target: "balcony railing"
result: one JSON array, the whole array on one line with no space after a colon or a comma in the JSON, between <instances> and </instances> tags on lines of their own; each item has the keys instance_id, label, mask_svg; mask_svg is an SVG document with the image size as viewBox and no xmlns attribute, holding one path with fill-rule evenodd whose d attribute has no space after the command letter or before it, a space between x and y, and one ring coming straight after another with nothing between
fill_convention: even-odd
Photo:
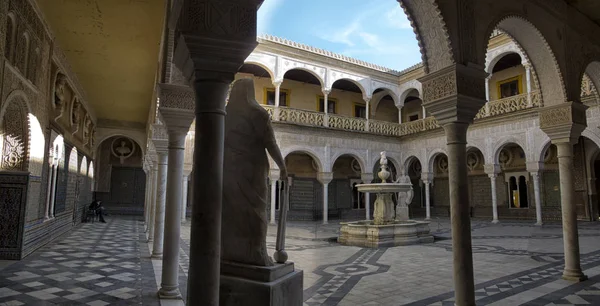
<instances>
[{"instance_id":1,"label":"balcony railing","mask_svg":"<svg viewBox=\"0 0 600 306\"><path fill-rule=\"evenodd\" d=\"M370 133L389 136L404 136L441 128L434 116L423 119L400 124L392 122L381 121L372 119L368 120L361 118L349 117L312 111L283 107L276 108L272 106L263 105L271 117L273 121L284 122L302 125L328 128L332 129ZM543 106L541 96L539 91L535 91L528 94L523 94L489 102L477 114L476 119L492 117L527 109L539 107Z\"/></svg>"},{"instance_id":2,"label":"balcony railing","mask_svg":"<svg viewBox=\"0 0 600 306\"><path fill-rule=\"evenodd\" d=\"M539 107L543 106L541 96L539 91L534 91L529 94L526 93L488 102L478 113L474 119L479 119L483 118L496 116L530 108Z\"/></svg>"}]
</instances>

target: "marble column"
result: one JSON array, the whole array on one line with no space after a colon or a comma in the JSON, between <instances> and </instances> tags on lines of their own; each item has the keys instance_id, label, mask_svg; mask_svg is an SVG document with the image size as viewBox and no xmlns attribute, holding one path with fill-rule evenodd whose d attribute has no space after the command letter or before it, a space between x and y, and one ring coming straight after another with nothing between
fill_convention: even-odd
<instances>
[{"instance_id":1,"label":"marble column","mask_svg":"<svg viewBox=\"0 0 600 306\"><path fill-rule=\"evenodd\" d=\"M497 174L495 173L491 173L493 174L488 174L488 175L490 179L491 187L492 207L493 218L492 223L497 223L499 222L498 215L497 194Z\"/></svg>"},{"instance_id":2,"label":"marble column","mask_svg":"<svg viewBox=\"0 0 600 306\"><path fill-rule=\"evenodd\" d=\"M168 167L166 197L164 249L161 286L158 293L161 298L176 299L181 298L178 281L179 263L180 236L182 199L184 154L185 146L185 138L189 129L189 125L183 127L179 126L173 126L173 121L181 120L178 115L173 114L160 110L167 125L169 142L168 149ZM190 110L190 118L189 123L191 124L192 114Z\"/></svg>"},{"instance_id":3,"label":"marble column","mask_svg":"<svg viewBox=\"0 0 600 306\"><path fill-rule=\"evenodd\" d=\"M168 157L167 152L157 150L158 161L157 188L155 206L154 235L153 240L152 259L162 259L163 253L164 228L165 216L166 187L167 181L167 159Z\"/></svg>"},{"instance_id":4,"label":"marble column","mask_svg":"<svg viewBox=\"0 0 600 306\"><path fill-rule=\"evenodd\" d=\"M456 305L475 305L474 296L474 279L471 234L470 212L466 158L467 131L469 124L460 122L453 122L443 125L447 140L449 184L450 196L453 262Z\"/></svg>"},{"instance_id":5,"label":"marble column","mask_svg":"<svg viewBox=\"0 0 600 306\"><path fill-rule=\"evenodd\" d=\"M271 194L270 199L270 224L274 225L275 224L276 212L277 191L278 192L277 186L277 182L279 178L279 176L273 177L275 176L269 176L270 184L270 190Z\"/></svg>"},{"instance_id":6,"label":"marble column","mask_svg":"<svg viewBox=\"0 0 600 306\"><path fill-rule=\"evenodd\" d=\"M188 276L188 291L187 305L208 305L215 306L219 305L221 226L223 166L225 107L225 101L230 83L233 79L233 73L229 79L197 79L193 85L196 93L196 134L194 148L194 167L203 171L193 171L193 191L190 252L190 264Z\"/></svg>"},{"instance_id":7,"label":"marble column","mask_svg":"<svg viewBox=\"0 0 600 306\"><path fill-rule=\"evenodd\" d=\"M275 108L273 118L276 121L280 120L279 119L280 96L280 87L283 81L281 80L277 81L274 81L272 82L275 88Z\"/></svg>"},{"instance_id":8,"label":"marble column","mask_svg":"<svg viewBox=\"0 0 600 306\"><path fill-rule=\"evenodd\" d=\"M490 100L490 87L489 89L490 81L490 77L487 77L485 80L485 87L486 101L489 102Z\"/></svg>"},{"instance_id":9,"label":"marble column","mask_svg":"<svg viewBox=\"0 0 600 306\"><path fill-rule=\"evenodd\" d=\"M144 212L144 232L147 233L149 229L150 209L151 184L150 182L151 180L151 170L150 168L145 166L144 171L146 176L145 187L145 191Z\"/></svg>"},{"instance_id":10,"label":"marble column","mask_svg":"<svg viewBox=\"0 0 600 306\"><path fill-rule=\"evenodd\" d=\"M370 193L365 193L365 218L366 220L370 220L371 216L371 212L370 205L371 204L370 199ZM361 176L361 180L363 184L367 184L372 182L373 178L373 173L362 173Z\"/></svg>"},{"instance_id":11,"label":"marble column","mask_svg":"<svg viewBox=\"0 0 600 306\"><path fill-rule=\"evenodd\" d=\"M53 201L52 192L53 194L53 188L54 170L54 166L50 164L49 171L47 193L47 197L45 207L45 211L44 220L49 220L50 218L50 208L51 204Z\"/></svg>"},{"instance_id":12,"label":"marble column","mask_svg":"<svg viewBox=\"0 0 600 306\"><path fill-rule=\"evenodd\" d=\"M528 106L530 107L532 106L531 87L531 65L527 64L525 65L526 73L526 84L527 96Z\"/></svg>"},{"instance_id":13,"label":"marble column","mask_svg":"<svg viewBox=\"0 0 600 306\"><path fill-rule=\"evenodd\" d=\"M402 124L402 107L399 107L398 112L398 123L401 124Z\"/></svg>"},{"instance_id":14,"label":"marble column","mask_svg":"<svg viewBox=\"0 0 600 306\"><path fill-rule=\"evenodd\" d=\"M51 219L55 217L54 212L56 193L57 180L58 174L58 170L56 165L52 165L52 178L51 193L50 195L51 199L49 211L49 218Z\"/></svg>"},{"instance_id":15,"label":"marble column","mask_svg":"<svg viewBox=\"0 0 600 306\"><path fill-rule=\"evenodd\" d=\"M573 146L571 142L555 142L558 153L561 203L563 230L563 237L565 260L565 265L563 275L563 279L581 281L588 278L583 274L580 263L580 256L577 221L577 216L575 198L573 170L574 172L573 161Z\"/></svg>"},{"instance_id":16,"label":"marble column","mask_svg":"<svg viewBox=\"0 0 600 306\"><path fill-rule=\"evenodd\" d=\"M540 172L535 171L530 173L532 177L533 181L534 189L534 194L536 209L536 225L540 225L539 226L543 225L542 214L541 200L540 191Z\"/></svg>"},{"instance_id":17,"label":"marble column","mask_svg":"<svg viewBox=\"0 0 600 306\"><path fill-rule=\"evenodd\" d=\"M430 196L430 186L431 182L427 180L423 182L425 186L426 200L426 220L430 220L431 218Z\"/></svg>"},{"instance_id":18,"label":"marble column","mask_svg":"<svg viewBox=\"0 0 600 306\"><path fill-rule=\"evenodd\" d=\"M328 105L328 98L330 91L331 90L323 89L322 91L324 98L324 126L327 127L329 126L329 122Z\"/></svg>"},{"instance_id":19,"label":"marble column","mask_svg":"<svg viewBox=\"0 0 600 306\"><path fill-rule=\"evenodd\" d=\"M430 192L430 188L431 184L433 181L433 173L425 172L424 171L421 175L421 179L425 187L425 194L426 214L426 220L430 220L431 218L431 211Z\"/></svg>"},{"instance_id":20,"label":"marble column","mask_svg":"<svg viewBox=\"0 0 600 306\"><path fill-rule=\"evenodd\" d=\"M365 102L366 108L366 118L365 131L367 131L367 133L370 129L369 123L370 117L370 98L363 98Z\"/></svg>"},{"instance_id":21,"label":"marble column","mask_svg":"<svg viewBox=\"0 0 600 306\"><path fill-rule=\"evenodd\" d=\"M318 174L318 178L319 182L321 182L323 186L323 203L322 201L323 206L322 211L323 209L323 219L322 223L324 224L328 224L328 200L329 196L328 188L328 184L332 181L333 177L333 173L329 172L323 172Z\"/></svg>"},{"instance_id":22,"label":"marble column","mask_svg":"<svg viewBox=\"0 0 600 306\"><path fill-rule=\"evenodd\" d=\"M182 181L182 191L181 212L181 222L186 222L187 205L188 201L188 187L189 177L188 175L184 175Z\"/></svg>"},{"instance_id":23,"label":"marble column","mask_svg":"<svg viewBox=\"0 0 600 306\"><path fill-rule=\"evenodd\" d=\"M422 119L425 119L426 117L426 111L425 106L422 106Z\"/></svg>"},{"instance_id":24,"label":"marble column","mask_svg":"<svg viewBox=\"0 0 600 306\"><path fill-rule=\"evenodd\" d=\"M150 170L151 174L151 179L152 191L150 201L150 211L148 237L148 242L153 242L154 238L155 219L156 207L156 203L157 195L156 197L157 189L158 167L158 162L153 162L153 165Z\"/></svg>"}]
</instances>

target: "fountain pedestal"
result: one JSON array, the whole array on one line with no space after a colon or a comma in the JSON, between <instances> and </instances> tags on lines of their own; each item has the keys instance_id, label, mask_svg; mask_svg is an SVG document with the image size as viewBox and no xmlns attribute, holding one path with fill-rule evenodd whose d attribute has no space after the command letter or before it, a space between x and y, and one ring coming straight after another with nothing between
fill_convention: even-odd
<instances>
[{"instance_id":1,"label":"fountain pedestal","mask_svg":"<svg viewBox=\"0 0 600 306\"><path fill-rule=\"evenodd\" d=\"M374 221L369 221L341 222L340 233L338 239L339 243L345 245L374 248L399 246L406 245L426 243L432 243L434 239L430 232L428 221L423 221L409 220L409 209L404 196L399 203L394 213L394 203L392 198L392 194L399 193L407 194L412 193L412 185L409 180L395 183L386 183L389 173L387 170L387 163L385 159L385 152L382 152L382 166L379 176L384 183L368 184L362 184L356 185L359 192L377 193L377 198L374 205Z\"/></svg>"}]
</instances>

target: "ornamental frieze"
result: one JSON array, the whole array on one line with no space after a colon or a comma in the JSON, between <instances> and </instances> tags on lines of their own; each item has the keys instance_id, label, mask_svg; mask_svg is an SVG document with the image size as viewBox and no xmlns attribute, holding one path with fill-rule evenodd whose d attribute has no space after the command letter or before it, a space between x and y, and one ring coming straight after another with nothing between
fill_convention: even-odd
<instances>
[{"instance_id":1,"label":"ornamental frieze","mask_svg":"<svg viewBox=\"0 0 600 306\"><path fill-rule=\"evenodd\" d=\"M427 102L438 100L447 97L451 96L456 95L457 86L456 85L456 75L454 71L448 73L438 77L430 80L423 83L423 100Z\"/></svg>"},{"instance_id":2,"label":"ornamental frieze","mask_svg":"<svg viewBox=\"0 0 600 306\"><path fill-rule=\"evenodd\" d=\"M568 124L572 123L572 115L570 107L563 107L559 108L554 108L540 111L539 116L540 124L540 128L552 127L553 126Z\"/></svg>"},{"instance_id":3,"label":"ornamental frieze","mask_svg":"<svg viewBox=\"0 0 600 306\"><path fill-rule=\"evenodd\" d=\"M195 95L194 91L190 87L177 85L167 84L159 84L160 104L160 108L169 108L189 110L195 110Z\"/></svg>"}]
</instances>

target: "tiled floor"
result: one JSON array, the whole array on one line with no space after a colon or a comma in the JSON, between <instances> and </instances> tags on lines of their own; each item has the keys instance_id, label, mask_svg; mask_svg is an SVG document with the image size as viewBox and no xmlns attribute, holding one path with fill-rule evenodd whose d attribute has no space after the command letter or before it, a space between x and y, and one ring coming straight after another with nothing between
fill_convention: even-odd
<instances>
[{"instance_id":1,"label":"tiled floor","mask_svg":"<svg viewBox=\"0 0 600 306\"><path fill-rule=\"evenodd\" d=\"M13 264L0 271L0 305L90 305L94 306L109 305L160 305L156 296L157 289L147 247L143 242L143 230L141 222L130 218L113 219L105 223L95 223L83 224L71 233L23 260Z\"/></svg>"},{"instance_id":2,"label":"tiled floor","mask_svg":"<svg viewBox=\"0 0 600 306\"><path fill-rule=\"evenodd\" d=\"M160 265L160 261L151 261L141 222L135 219L111 217L108 224L83 224L71 233L23 260L0 268L0 305L160 305L156 293ZM432 221L431 227L437 239L434 244L373 250L339 245L330 238L336 237L337 225L332 224L325 226L315 223L291 223L287 231L286 247L291 260L295 262L297 268L304 270L304 305L453 305L452 260L450 233L447 219ZM477 305L600 305L600 223L581 223L579 228L583 267L590 280L580 283L570 283L559 278L562 272L562 231L559 223L538 227L529 222L504 222L495 226L486 220L473 222L473 242ZM189 222L182 227L180 266L180 287L184 298L187 292L186 281L189 264ZM269 226L268 247L274 248L276 226Z\"/></svg>"}]
</instances>

